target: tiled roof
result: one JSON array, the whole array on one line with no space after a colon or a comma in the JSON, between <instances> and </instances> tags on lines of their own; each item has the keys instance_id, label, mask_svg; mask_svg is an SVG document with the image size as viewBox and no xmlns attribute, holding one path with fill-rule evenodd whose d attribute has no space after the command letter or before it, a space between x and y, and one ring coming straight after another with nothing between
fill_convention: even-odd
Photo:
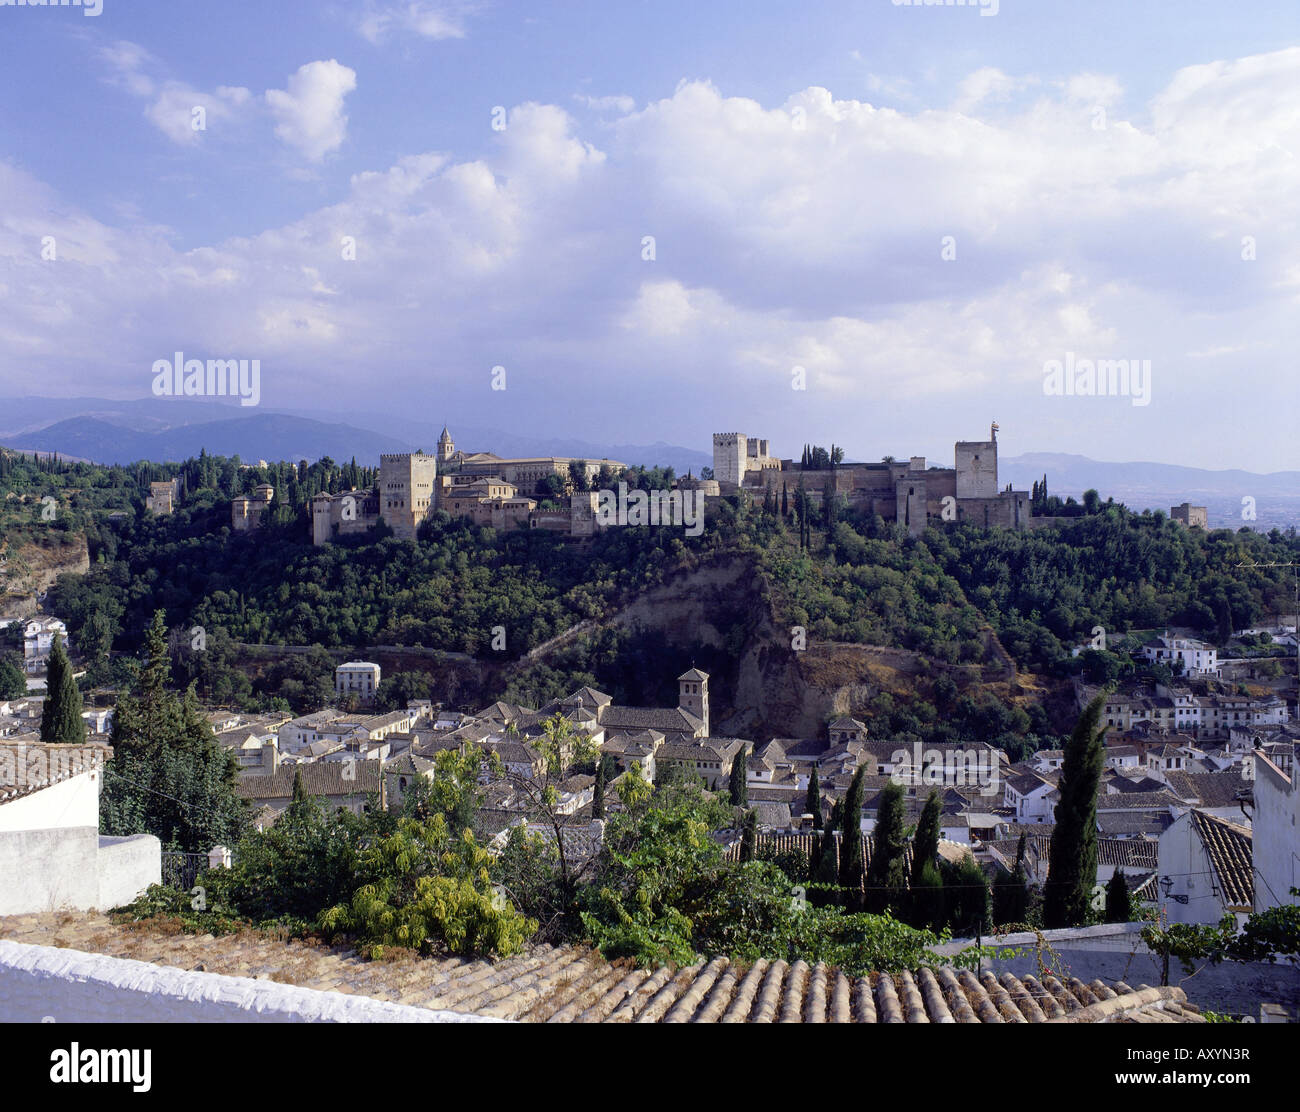
<instances>
[{"instance_id":1,"label":"tiled roof","mask_svg":"<svg viewBox=\"0 0 1300 1112\"><path fill-rule=\"evenodd\" d=\"M1203 808L1214 808L1234 805L1242 793L1250 794L1250 782L1242 777L1240 770L1211 773L1191 773L1171 770L1166 773L1170 788L1181 799L1196 803Z\"/></svg>"},{"instance_id":2,"label":"tiled roof","mask_svg":"<svg viewBox=\"0 0 1300 1112\"><path fill-rule=\"evenodd\" d=\"M1169 811L1153 812L1117 811L1098 815L1098 828L1100 833L1114 836L1159 835L1173 823L1173 816Z\"/></svg>"},{"instance_id":3,"label":"tiled roof","mask_svg":"<svg viewBox=\"0 0 1300 1112\"><path fill-rule=\"evenodd\" d=\"M1100 794L1097 798L1097 813L1130 810L1138 811L1143 810L1156 811L1179 805L1181 801L1167 790L1156 792L1116 793Z\"/></svg>"},{"instance_id":4,"label":"tiled roof","mask_svg":"<svg viewBox=\"0 0 1300 1112\"><path fill-rule=\"evenodd\" d=\"M110 746L94 744L85 745L46 743L7 738L0 745L0 804L11 802L84 773L98 771L113 756L113 750Z\"/></svg>"},{"instance_id":5,"label":"tiled roof","mask_svg":"<svg viewBox=\"0 0 1300 1112\"><path fill-rule=\"evenodd\" d=\"M1223 903L1226 908L1251 910L1253 902L1252 839L1250 831L1199 810L1192 810L1191 817L1193 828L1204 847L1223 895Z\"/></svg>"},{"instance_id":6,"label":"tiled roof","mask_svg":"<svg viewBox=\"0 0 1300 1112\"><path fill-rule=\"evenodd\" d=\"M340 947L323 947L242 934L206 939L191 935L162 936L115 925L98 915L66 923L48 915L0 918L0 936L46 941L188 969L201 960L209 972L240 975L269 972L282 982L405 1002L413 1006L527 1022L746 1023L988 1023L1205 1022L1181 989L1042 976L980 973L947 968L852 976L822 964L761 960L745 966L721 957L684 967L636 968L625 962L610 963L588 949L539 946L498 962L440 957L371 963Z\"/></svg>"},{"instance_id":7,"label":"tiled roof","mask_svg":"<svg viewBox=\"0 0 1300 1112\"><path fill-rule=\"evenodd\" d=\"M703 725L698 718L679 708L654 708L622 706L610 704L604 707L600 715L600 724L608 729L632 730L649 728L668 733L693 733Z\"/></svg>"},{"instance_id":8,"label":"tiled roof","mask_svg":"<svg viewBox=\"0 0 1300 1112\"><path fill-rule=\"evenodd\" d=\"M251 800L292 799L295 773L301 771L305 791L312 796L337 796L360 795L379 791L379 760L356 760L352 761L322 761L299 764L289 768L282 767L270 775L240 778L235 788L239 795Z\"/></svg>"}]
</instances>

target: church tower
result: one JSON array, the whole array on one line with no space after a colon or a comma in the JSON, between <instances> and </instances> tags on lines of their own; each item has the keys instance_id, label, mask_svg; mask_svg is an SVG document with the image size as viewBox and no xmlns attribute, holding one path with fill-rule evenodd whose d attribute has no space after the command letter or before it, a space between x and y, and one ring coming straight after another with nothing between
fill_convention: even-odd
<instances>
[{"instance_id":1,"label":"church tower","mask_svg":"<svg viewBox=\"0 0 1300 1112\"><path fill-rule=\"evenodd\" d=\"M452 438L447 427L445 425L438 440L438 459L443 462L449 461L453 455L455 450Z\"/></svg>"},{"instance_id":2,"label":"church tower","mask_svg":"<svg viewBox=\"0 0 1300 1112\"><path fill-rule=\"evenodd\" d=\"M701 720L703 724L703 737L707 739L710 735L708 683L709 675L697 669L693 668L679 677L679 708Z\"/></svg>"}]
</instances>

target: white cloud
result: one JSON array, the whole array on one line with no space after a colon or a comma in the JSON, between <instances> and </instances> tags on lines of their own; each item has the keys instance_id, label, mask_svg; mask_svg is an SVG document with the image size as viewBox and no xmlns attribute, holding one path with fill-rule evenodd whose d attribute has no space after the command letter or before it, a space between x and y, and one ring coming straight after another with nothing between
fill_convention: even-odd
<instances>
[{"instance_id":1,"label":"white cloud","mask_svg":"<svg viewBox=\"0 0 1300 1112\"><path fill-rule=\"evenodd\" d=\"M1037 83L1037 78L1031 76L1019 78L1013 77L994 67L983 67L967 76L959 85L958 94L953 106L954 111L965 113L989 101L1008 101L1016 92Z\"/></svg>"},{"instance_id":2,"label":"white cloud","mask_svg":"<svg viewBox=\"0 0 1300 1112\"><path fill-rule=\"evenodd\" d=\"M461 39L466 37L466 24L468 17L474 10L474 5L462 3L433 3L420 0L408 0L402 3L368 4L357 25L360 33L372 43L378 43L394 32L408 32L431 40Z\"/></svg>"},{"instance_id":3,"label":"white cloud","mask_svg":"<svg viewBox=\"0 0 1300 1112\"><path fill-rule=\"evenodd\" d=\"M1272 399L1287 379L1299 270L1287 247L1300 234L1300 169L1295 162L1300 50L1182 70L1148 103L1094 131L1089 106L1123 92L1095 74L1042 82L1031 103L989 104L1021 80L978 70L964 85L968 110L895 111L809 87L770 107L693 80L641 108L611 105L618 118L588 122L601 147L558 105L520 104L479 159L422 151L352 175L345 195L285 226L182 253L160 231L99 223L0 162L0 284L6 291L0 338L0 373L32 383L79 373L87 360L131 374L177 346L257 354L268 373L303 368L314 391L347 390L382 349L392 396L429 382L431 358L443 369L527 362L532 381L575 406L598 404L577 387L617 368L621 382L653 382L666 398L688 394L701 421L766 406L781 420L791 403L790 367L808 368L807 412L830 425L879 402L993 406L1005 426L1033 423L1044 360L1064 355L1151 358L1160 376L1155 412L1172 437L1197 411L1215 411L1221 368L1248 336L1250 363L1234 369L1233 391L1256 400L1263 422L1286 410ZM312 62L269 96L284 140L313 160L338 147L346 132L343 101L356 76L336 62ZM40 236L57 235L61 256L85 264L60 270L38 261ZM678 402L637 416L660 424L683 412ZM641 236L656 236L656 261L641 259ZM1257 260L1240 259L1244 235L1257 237ZM955 237L956 261L941 259L941 236ZM341 258L341 237L355 238L356 262ZM212 97L233 111L241 98L218 90ZM145 70L125 51L126 74ZM151 105L171 95L155 82Z\"/></svg>"},{"instance_id":4,"label":"white cloud","mask_svg":"<svg viewBox=\"0 0 1300 1112\"><path fill-rule=\"evenodd\" d=\"M145 109L145 117L174 142L188 146L196 143L208 125L233 120L236 110L246 105L251 99L250 91L242 87L220 86L212 93L205 93L182 81L158 79L145 72L146 67L157 70L161 65L145 48L125 40L119 40L100 50L99 55L109 66L111 84L149 102Z\"/></svg>"},{"instance_id":5,"label":"white cloud","mask_svg":"<svg viewBox=\"0 0 1300 1112\"><path fill-rule=\"evenodd\" d=\"M348 122L343 110L345 96L356 88L356 72L332 59L304 64L288 79L288 90L268 90L265 95L266 102L277 122L275 134L311 161L318 161L341 145L345 137Z\"/></svg>"}]
</instances>

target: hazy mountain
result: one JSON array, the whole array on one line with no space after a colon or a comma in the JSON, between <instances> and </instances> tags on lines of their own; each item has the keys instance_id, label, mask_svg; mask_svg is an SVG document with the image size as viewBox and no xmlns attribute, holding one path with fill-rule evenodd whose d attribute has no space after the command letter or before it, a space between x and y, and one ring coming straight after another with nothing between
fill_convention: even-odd
<instances>
[{"instance_id":1,"label":"hazy mountain","mask_svg":"<svg viewBox=\"0 0 1300 1112\"><path fill-rule=\"evenodd\" d=\"M314 410L293 414L202 399L150 398L136 400L15 398L0 399L0 442L15 448L58 452L61 456L110 463L132 462L139 459L178 460L197 455L202 448L213 454L240 455L242 459L316 459L323 455L375 465L381 452L434 451L442 423L378 413L356 412L342 422L337 414ZM461 425L448 421L458 447L470 451L491 451L502 456L554 455L617 460L630 464L671 465L680 473L711 465L711 454L660 442L647 445L603 445L575 438L520 434L488 428Z\"/></svg>"},{"instance_id":2,"label":"hazy mountain","mask_svg":"<svg viewBox=\"0 0 1300 1112\"><path fill-rule=\"evenodd\" d=\"M179 426L158 431L143 431L87 416L61 421L39 431L9 438L8 447L45 450L102 463L126 464L137 460L178 461L199 454L200 450L225 456L239 455L246 463L262 459L315 460L326 454L341 462L355 455L359 462L378 462L379 453L408 451L408 445L398 439L341 424L329 424L296 417L267 413L254 416Z\"/></svg>"},{"instance_id":3,"label":"hazy mountain","mask_svg":"<svg viewBox=\"0 0 1300 1112\"><path fill-rule=\"evenodd\" d=\"M1239 528L1245 525L1261 530L1300 524L1300 472L1288 471L1261 475L1239 470L1213 470L1147 462L1119 463L1098 461L1077 455L1058 453L1030 453L999 459L999 479L1004 484L1010 482L1017 489L1028 489L1046 473L1050 495L1079 497L1088 489L1096 489L1104 499L1111 497L1135 510L1158 509L1168 513L1171 507L1186 502L1207 507L1211 527ZM1255 520L1243 519L1243 498L1254 498Z\"/></svg>"}]
</instances>

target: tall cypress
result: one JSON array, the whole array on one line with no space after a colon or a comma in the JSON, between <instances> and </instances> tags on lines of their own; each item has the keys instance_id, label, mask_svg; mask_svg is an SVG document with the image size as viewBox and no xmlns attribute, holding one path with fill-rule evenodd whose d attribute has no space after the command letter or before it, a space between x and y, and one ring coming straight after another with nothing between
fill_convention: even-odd
<instances>
[{"instance_id":1,"label":"tall cypress","mask_svg":"<svg viewBox=\"0 0 1300 1112\"><path fill-rule=\"evenodd\" d=\"M1132 902L1123 870L1117 868L1106 888L1105 920L1109 923L1128 923L1132 917Z\"/></svg>"},{"instance_id":2,"label":"tall cypress","mask_svg":"<svg viewBox=\"0 0 1300 1112\"><path fill-rule=\"evenodd\" d=\"M757 849L758 819L756 809L749 809L746 814L744 822L739 857L742 863L750 862L755 859Z\"/></svg>"},{"instance_id":3,"label":"tall cypress","mask_svg":"<svg viewBox=\"0 0 1300 1112\"><path fill-rule=\"evenodd\" d=\"M56 633L47 667L47 688L40 729L40 741L52 743L85 744L86 724L81 715L83 707L81 695L74 678L72 666L63 645L61 636Z\"/></svg>"},{"instance_id":4,"label":"tall cypress","mask_svg":"<svg viewBox=\"0 0 1300 1112\"><path fill-rule=\"evenodd\" d=\"M911 876L912 885L916 885L926 864L933 864L938 848L940 829L941 806L938 792L932 789L927 799L919 820L913 846L913 858Z\"/></svg>"},{"instance_id":5,"label":"tall cypress","mask_svg":"<svg viewBox=\"0 0 1300 1112\"><path fill-rule=\"evenodd\" d=\"M846 909L851 912L863 911L863 841L861 822L865 788L863 781L867 767L865 763L858 768L847 794L842 820L842 834L840 858L839 881L843 893Z\"/></svg>"},{"instance_id":6,"label":"tall cypress","mask_svg":"<svg viewBox=\"0 0 1300 1112\"><path fill-rule=\"evenodd\" d=\"M805 811L813 816L813 828L819 830L823 828L823 819L821 805L821 798L819 778L817 766L814 764L808 784L805 805Z\"/></svg>"},{"instance_id":7,"label":"tall cypress","mask_svg":"<svg viewBox=\"0 0 1300 1112\"><path fill-rule=\"evenodd\" d=\"M823 887L813 887L814 901L818 906L839 902L839 893L834 890L838 883L838 855L836 841L836 832L841 820L842 810L842 801L836 801L832 809L831 820L820 839L813 837L813 858L811 868L812 885Z\"/></svg>"},{"instance_id":8,"label":"tall cypress","mask_svg":"<svg viewBox=\"0 0 1300 1112\"><path fill-rule=\"evenodd\" d=\"M885 787L880 799L873 836L873 849L867 874L868 910L882 912L899 899L901 894L898 890L907 883L902 868L905 846L904 801L902 784L892 782Z\"/></svg>"},{"instance_id":9,"label":"tall cypress","mask_svg":"<svg viewBox=\"0 0 1300 1112\"><path fill-rule=\"evenodd\" d=\"M748 746L742 745L741 750L733 759L729 786L732 806L747 807L747 782L746 769Z\"/></svg>"},{"instance_id":10,"label":"tall cypress","mask_svg":"<svg viewBox=\"0 0 1300 1112\"><path fill-rule=\"evenodd\" d=\"M605 789L606 785L605 762L603 757L598 760L595 778L592 807L592 819L603 819L605 815Z\"/></svg>"},{"instance_id":11,"label":"tall cypress","mask_svg":"<svg viewBox=\"0 0 1300 1112\"><path fill-rule=\"evenodd\" d=\"M1103 692L1094 698L1081 715L1064 750L1062 772L1058 787L1060 798L1055 809L1056 825L1051 839L1048 874L1045 886L1043 914L1045 928L1081 926L1086 923L1092 890L1095 885L1098 859L1096 810L1098 789L1104 762L1104 728L1098 728L1105 696Z\"/></svg>"}]
</instances>

